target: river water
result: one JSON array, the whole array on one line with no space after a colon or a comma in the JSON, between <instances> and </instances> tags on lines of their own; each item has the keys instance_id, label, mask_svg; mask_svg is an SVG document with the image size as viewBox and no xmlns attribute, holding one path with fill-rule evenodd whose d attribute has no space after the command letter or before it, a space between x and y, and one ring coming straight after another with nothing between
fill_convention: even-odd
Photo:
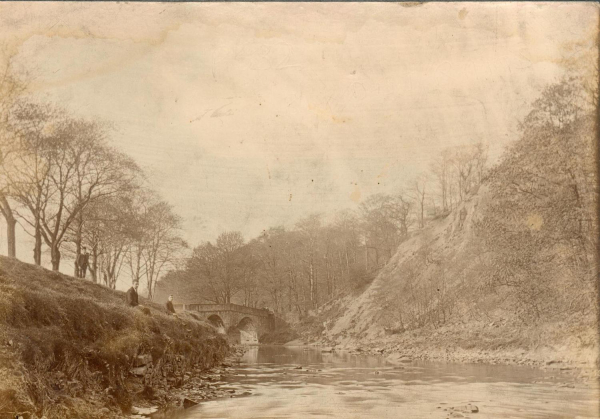
<instances>
[{"instance_id":1,"label":"river water","mask_svg":"<svg viewBox=\"0 0 600 419\"><path fill-rule=\"evenodd\" d=\"M417 362L395 366L387 363L383 357L340 353L322 353L319 349L298 347L264 347L252 347L237 365L222 377L221 386L236 391L236 396L205 402L174 415L178 419L221 418L243 419L250 418L337 418L341 419L426 418L468 417L473 418L598 418L600 413L598 384L585 384L557 370L549 371L526 367L471 364L452 364ZM455 413L469 404L478 408L478 413Z\"/></svg>"}]
</instances>

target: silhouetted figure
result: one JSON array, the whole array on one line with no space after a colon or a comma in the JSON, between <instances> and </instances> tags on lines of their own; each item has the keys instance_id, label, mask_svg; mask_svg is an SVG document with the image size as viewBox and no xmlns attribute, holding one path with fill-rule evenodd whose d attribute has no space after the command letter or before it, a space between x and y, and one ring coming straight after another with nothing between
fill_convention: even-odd
<instances>
[{"instance_id":1,"label":"silhouetted figure","mask_svg":"<svg viewBox=\"0 0 600 419\"><path fill-rule=\"evenodd\" d=\"M175 314L175 310L172 301L173 301L173 297L174 296L170 295L166 304L167 311L173 314Z\"/></svg>"},{"instance_id":2,"label":"silhouetted figure","mask_svg":"<svg viewBox=\"0 0 600 419\"><path fill-rule=\"evenodd\" d=\"M78 269L78 277L81 278L85 278L87 269L88 268L89 258L89 254L86 247L84 245L83 250L83 251L79 256L77 261Z\"/></svg>"},{"instance_id":3,"label":"silhouetted figure","mask_svg":"<svg viewBox=\"0 0 600 419\"><path fill-rule=\"evenodd\" d=\"M137 289L139 285L136 281L133 285L126 293L126 302L128 306L136 307L138 304L139 306Z\"/></svg>"}]
</instances>

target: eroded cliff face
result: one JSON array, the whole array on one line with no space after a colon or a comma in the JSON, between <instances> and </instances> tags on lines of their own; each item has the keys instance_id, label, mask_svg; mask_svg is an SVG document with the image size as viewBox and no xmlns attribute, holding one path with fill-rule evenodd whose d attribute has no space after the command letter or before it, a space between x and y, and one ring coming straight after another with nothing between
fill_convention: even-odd
<instances>
[{"instance_id":1,"label":"eroded cliff face","mask_svg":"<svg viewBox=\"0 0 600 419\"><path fill-rule=\"evenodd\" d=\"M340 342L367 341L385 336L386 330L413 329L423 322L425 313L436 309L451 294L464 282L464 274L476 263L474 246L476 239L472 226L480 211L480 205L485 201L486 190L482 187L479 192L463 202L457 209L446 215L433 220L423 229L412 233L410 238L401 244L394 255L365 292L351 303L346 312L329 331L328 336L336 339ZM419 304L427 306L419 312ZM444 314L440 312L441 322Z\"/></svg>"},{"instance_id":2,"label":"eroded cliff face","mask_svg":"<svg viewBox=\"0 0 600 419\"><path fill-rule=\"evenodd\" d=\"M476 360L498 362L543 364L547 360L561 360L595 365L598 361L598 325L595 310L584 311L552 309L555 296L561 295L561 305L569 292L575 297L574 290L564 286L564 282L575 281L563 268L559 248L546 251L555 253L547 268L554 273L547 287L552 291L531 302L547 308L538 318L526 316L523 307L523 290L515 286L491 283L494 271L500 268L491 262L489 250L481 234L486 228L485 216L491 202L491 193L484 184L448 215L430 221L424 229L415 232L399 246L396 253L365 292L361 296L350 301L346 310L324 333L322 341L344 347L369 349L382 353L403 352L415 357L468 361ZM530 216L522 221L535 228Z\"/></svg>"}]
</instances>

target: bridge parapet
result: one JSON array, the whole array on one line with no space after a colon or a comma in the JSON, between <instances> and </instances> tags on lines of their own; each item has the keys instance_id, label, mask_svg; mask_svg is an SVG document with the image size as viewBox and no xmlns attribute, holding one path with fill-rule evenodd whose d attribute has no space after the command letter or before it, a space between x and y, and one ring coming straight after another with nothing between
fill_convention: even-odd
<instances>
[{"instance_id":1,"label":"bridge parapet","mask_svg":"<svg viewBox=\"0 0 600 419\"><path fill-rule=\"evenodd\" d=\"M263 317L267 318L271 315L269 311L264 309L258 309L254 308L231 303L226 304L184 304L183 307L184 310L194 311L206 313L209 312L221 312L230 311L247 314L259 317Z\"/></svg>"}]
</instances>

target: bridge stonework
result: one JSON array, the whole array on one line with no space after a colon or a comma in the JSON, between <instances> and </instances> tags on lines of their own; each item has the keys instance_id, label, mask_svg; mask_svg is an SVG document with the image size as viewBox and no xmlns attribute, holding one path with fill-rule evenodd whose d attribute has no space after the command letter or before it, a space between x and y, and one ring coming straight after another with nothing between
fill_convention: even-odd
<instances>
[{"instance_id":1,"label":"bridge stonework","mask_svg":"<svg viewBox=\"0 0 600 419\"><path fill-rule=\"evenodd\" d=\"M231 336L236 336L241 343L258 343L258 338L268 332L274 329L275 322L274 315L266 309L259 309L228 303L230 304L174 304L176 311L191 311L200 314L201 317L219 329L219 326L215 320L222 322L224 332Z\"/></svg>"}]
</instances>

